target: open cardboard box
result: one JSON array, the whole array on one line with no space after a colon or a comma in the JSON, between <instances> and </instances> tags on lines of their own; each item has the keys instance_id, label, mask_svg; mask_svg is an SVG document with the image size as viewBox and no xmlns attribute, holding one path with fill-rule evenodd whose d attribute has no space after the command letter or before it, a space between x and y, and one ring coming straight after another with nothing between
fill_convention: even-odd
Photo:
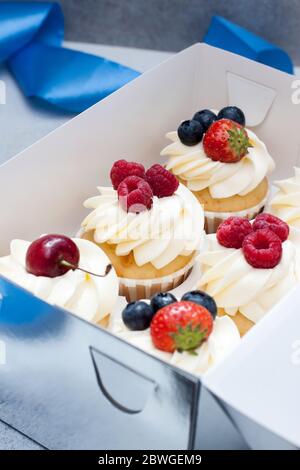
<instances>
[{"instance_id":1,"label":"open cardboard box","mask_svg":"<svg viewBox=\"0 0 300 470\"><path fill-rule=\"evenodd\" d=\"M143 352L96 326L88 323L65 311L47 304L1 277L0 339L6 343L7 363L0 368L0 418L48 448L156 449L172 449L205 448L207 434L213 434L214 447L233 447L240 439L232 423L236 426L252 448L297 448L300 444L298 393L300 382L300 370L290 358L300 333L300 287L288 294L242 341L240 346L222 363L207 373L201 380ZM86 212L82 204L85 199L94 194L96 186L107 184L111 163L123 157L149 165L160 160L159 153L166 144L165 133L176 128L179 121L189 117L200 108L220 108L228 104L238 105L245 111L247 122L265 142L277 165L275 177L286 177L292 174L292 167L299 161L300 125L300 107L291 103L293 77L232 54L198 43L140 77L58 129L5 164L0 169L1 255L8 254L11 238L32 240L42 234L53 232L75 235Z\"/></svg>"}]
</instances>

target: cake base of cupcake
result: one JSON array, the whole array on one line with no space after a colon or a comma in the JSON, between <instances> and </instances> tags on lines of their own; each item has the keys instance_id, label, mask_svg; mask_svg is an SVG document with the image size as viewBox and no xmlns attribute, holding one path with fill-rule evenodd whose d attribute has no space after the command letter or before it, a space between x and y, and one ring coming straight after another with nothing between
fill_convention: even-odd
<instances>
[{"instance_id":1,"label":"cake base of cupcake","mask_svg":"<svg viewBox=\"0 0 300 470\"><path fill-rule=\"evenodd\" d=\"M254 323L239 312L237 312L234 316L226 314L224 309L220 308L218 308L218 316L222 317L223 316L227 315L228 316L233 320L237 327L241 336L243 336L255 325Z\"/></svg>"},{"instance_id":2,"label":"cake base of cupcake","mask_svg":"<svg viewBox=\"0 0 300 470\"><path fill-rule=\"evenodd\" d=\"M137 280L126 278L119 278L120 284L119 291L120 295L125 297L128 302L143 299L150 299L154 295L158 293L171 291L183 283L191 273L194 262L192 259L185 267L171 275L155 279L141 279Z\"/></svg>"},{"instance_id":3,"label":"cake base of cupcake","mask_svg":"<svg viewBox=\"0 0 300 470\"><path fill-rule=\"evenodd\" d=\"M248 217L248 219L253 219L263 210L268 198L269 186L267 178L264 178L260 184L255 189L244 196L237 195L227 198L220 199L211 197L208 187L200 191L192 191L195 196L204 208L205 214L205 231L208 233L215 233L219 225L230 216ZM180 179L183 184L187 185L187 182Z\"/></svg>"},{"instance_id":4,"label":"cake base of cupcake","mask_svg":"<svg viewBox=\"0 0 300 470\"><path fill-rule=\"evenodd\" d=\"M244 217L250 220L254 219L255 217L263 211L267 202L268 197L266 196L262 202L256 206L242 211L236 212L229 212L225 213L213 212L205 211L205 230L207 234L212 234L216 232L220 224L230 217L232 216L239 217Z\"/></svg>"},{"instance_id":5,"label":"cake base of cupcake","mask_svg":"<svg viewBox=\"0 0 300 470\"><path fill-rule=\"evenodd\" d=\"M96 243L94 239L94 231L82 233L80 237L86 239L95 243L105 252L114 267L119 278L119 295L126 297L127 301L133 301L143 299L148 299L155 294L159 292L167 292L177 287L185 281L189 275L195 262L196 251L187 256L177 256L172 262L160 269L156 269L150 262L142 266L138 266L134 260L134 256L132 252L125 256L117 256L115 252L116 245L105 243Z\"/></svg>"}]
</instances>

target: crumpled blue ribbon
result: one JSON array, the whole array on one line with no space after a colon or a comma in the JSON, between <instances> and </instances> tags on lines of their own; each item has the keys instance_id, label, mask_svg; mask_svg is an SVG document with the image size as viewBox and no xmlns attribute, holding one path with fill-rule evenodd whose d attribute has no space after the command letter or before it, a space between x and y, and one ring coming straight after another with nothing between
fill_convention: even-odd
<instances>
[{"instance_id":1,"label":"crumpled blue ribbon","mask_svg":"<svg viewBox=\"0 0 300 470\"><path fill-rule=\"evenodd\" d=\"M64 20L61 8L58 3L48 2L1 2L0 7L0 62L7 61L9 67L26 96L38 98L57 107L70 112L77 113L86 109L138 76L139 72L112 61L89 54L61 47L64 36Z\"/></svg>"},{"instance_id":2,"label":"crumpled blue ribbon","mask_svg":"<svg viewBox=\"0 0 300 470\"><path fill-rule=\"evenodd\" d=\"M236 24L220 16L213 16L207 33L204 38L204 42L211 45L243 56L272 67L288 73L293 74L293 63L287 53L280 48Z\"/></svg>"},{"instance_id":3,"label":"crumpled blue ribbon","mask_svg":"<svg viewBox=\"0 0 300 470\"><path fill-rule=\"evenodd\" d=\"M20 86L26 96L37 98L66 111L77 113L86 109L138 76L139 72L115 62L89 54L65 48L61 46L64 36L64 20L61 8L56 2L0 2L0 62L6 61ZM292 61L284 51L235 24L215 15L212 20L209 30L205 37L204 42L223 49L228 50L287 72L293 73Z\"/></svg>"}]
</instances>

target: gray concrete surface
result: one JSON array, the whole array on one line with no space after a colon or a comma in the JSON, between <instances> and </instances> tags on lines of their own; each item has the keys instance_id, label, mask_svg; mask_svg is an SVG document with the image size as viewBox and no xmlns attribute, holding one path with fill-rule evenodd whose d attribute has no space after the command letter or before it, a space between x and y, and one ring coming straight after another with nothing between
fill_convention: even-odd
<instances>
[{"instance_id":1,"label":"gray concrete surface","mask_svg":"<svg viewBox=\"0 0 300 470\"><path fill-rule=\"evenodd\" d=\"M178 51L202 39L207 29L212 15L219 14L247 28L284 48L289 52L296 63L300 63L300 0L153 0L60 0L65 14L66 28L66 39L71 40L170 51Z\"/></svg>"}]
</instances>

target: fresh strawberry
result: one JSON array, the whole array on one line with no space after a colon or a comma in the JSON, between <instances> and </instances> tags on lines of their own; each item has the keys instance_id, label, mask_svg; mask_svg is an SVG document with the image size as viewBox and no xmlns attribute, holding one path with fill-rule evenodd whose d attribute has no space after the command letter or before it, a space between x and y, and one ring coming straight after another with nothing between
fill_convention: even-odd
<instances>
[{"instance_id":1,"label":"fresh strawberry","mask_svg":"<svg viewBox=\"0 0 300 470\"><path fill-rule=\"evenodd\" d=\"M198 304L188 301L179 301L166 306L157 311L152 320L150 328L152 341L156 348L167 352L173 352L177 350L181 352L185 350L193 352L197 348L208 338L212 331L213 325L213 318L210 312L204 307Z\"/></svg>"},{"instance_id":2,"label":"fresh strawberry","mask_svg":"<svg viewBox=\"0 0 300 470\"><path fill-rule=\"evenodd\" d=\"M248 148L252 146L245 128L233 121L228 119L221 119L212 123L205 135L203 141L204 150L207 156L213 160L228 163L235 163L241 160L248 152Z\"/></svg>"}]
</instances>

